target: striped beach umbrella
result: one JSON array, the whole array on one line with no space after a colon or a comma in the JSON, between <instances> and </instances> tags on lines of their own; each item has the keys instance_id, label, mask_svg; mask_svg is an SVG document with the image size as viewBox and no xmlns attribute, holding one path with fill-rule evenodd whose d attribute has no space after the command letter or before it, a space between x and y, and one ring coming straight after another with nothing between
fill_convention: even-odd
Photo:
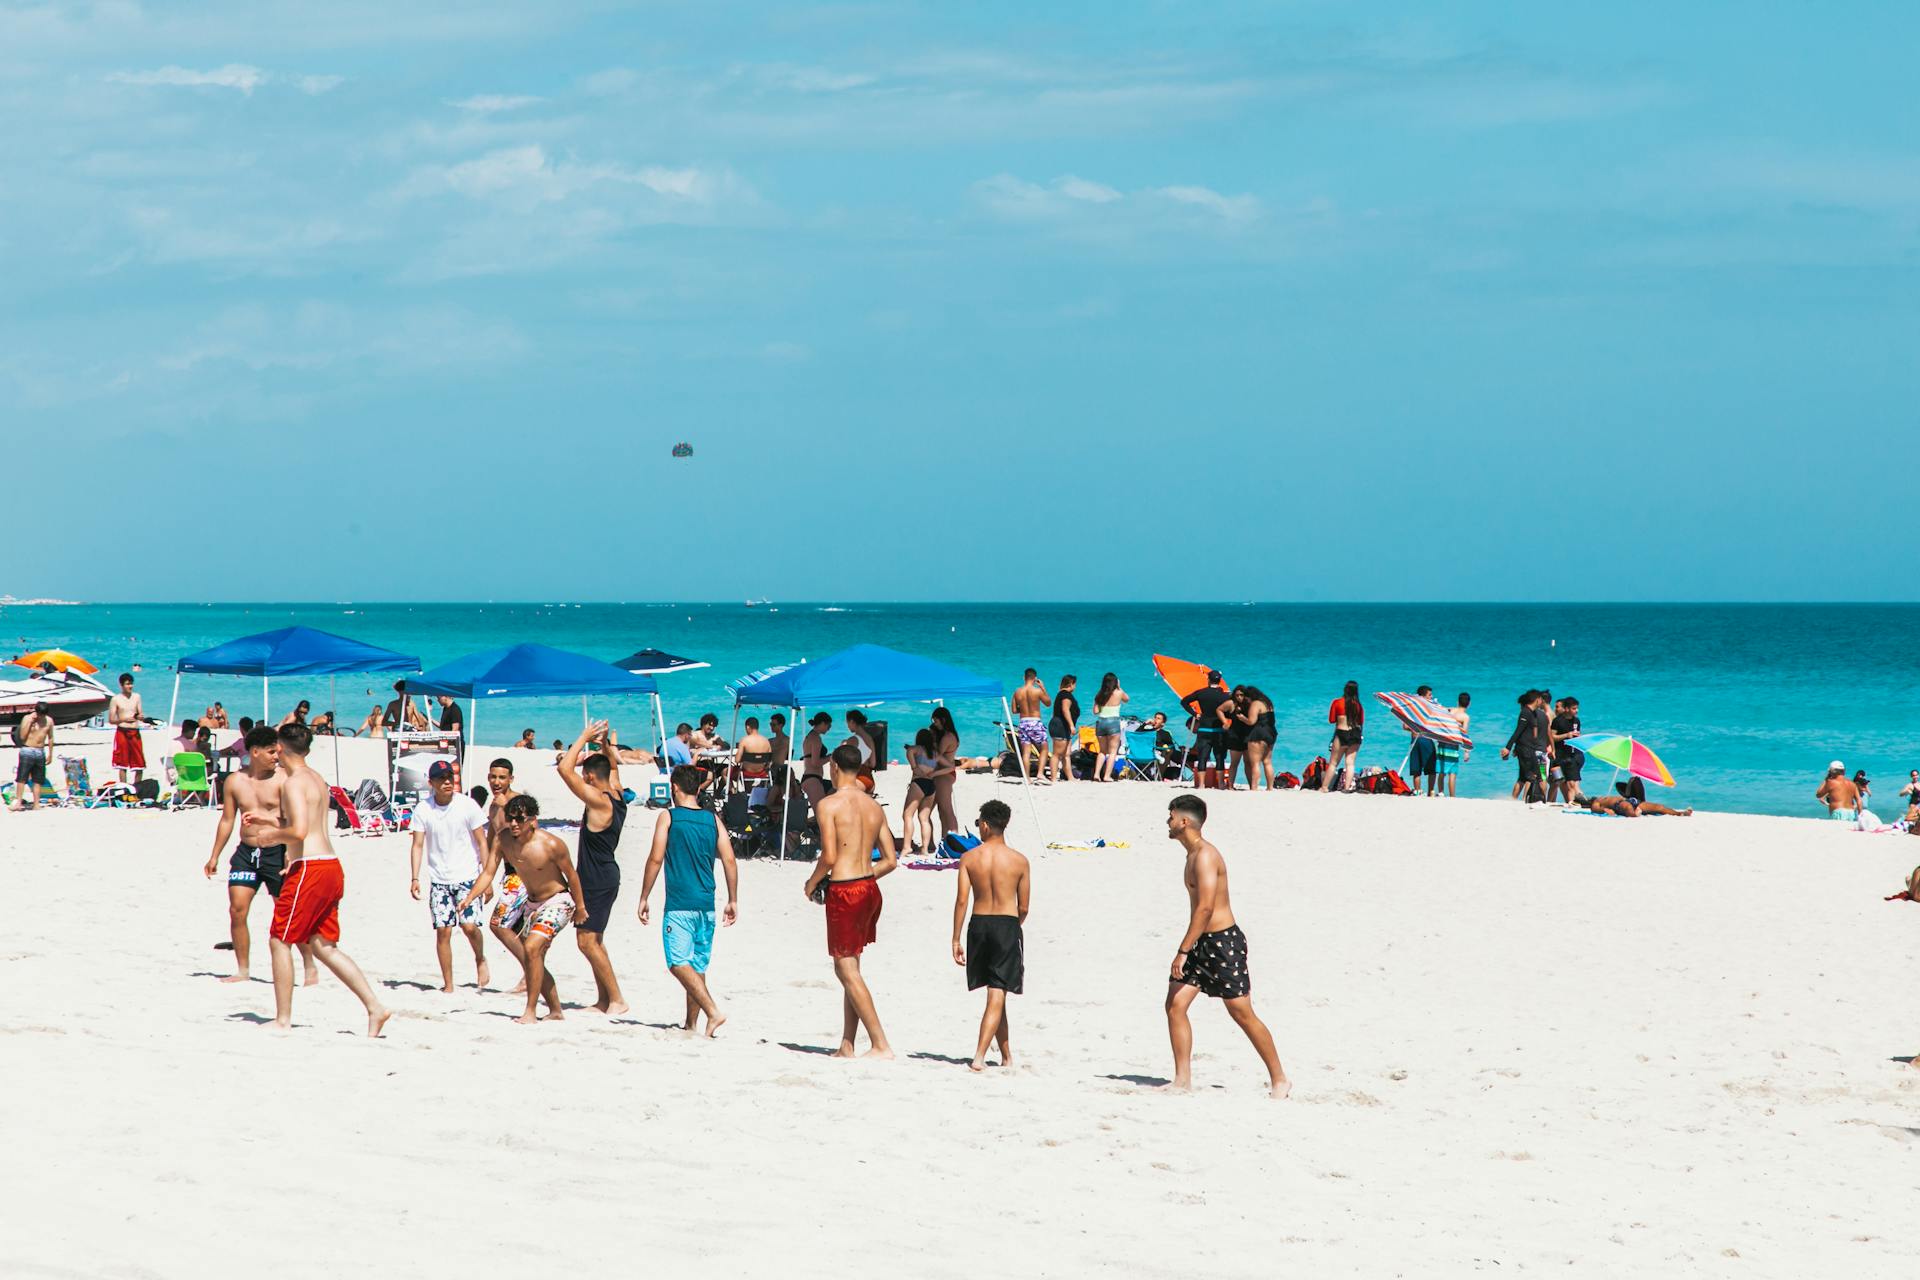
<instances>
[{"instance_id":1,"label":"striped beach umbrella","mask_svg":"<svg viewBox=\"0 0 1920 1280\"><path fill-rule=\"evenodd\" d=\"M1659 756L1643 743L1625 734L1584 734L1568 743L1589 757L1654 784L1671 787L1675 785L1675 779Z\"/></svg>"},{"instance_id":2,"label":"striped beach umbrella","mask_svg":"<svg viewBox=\"0 0 1920 1280\"><path fill-rule=\"evenodd\" d=\"M1429 697L1401 692L1376 692L1375 696L1412 734L1439 742L1471 748L1472 742L1459 723L1446 709Z\"/></svg>"}]
</instances>

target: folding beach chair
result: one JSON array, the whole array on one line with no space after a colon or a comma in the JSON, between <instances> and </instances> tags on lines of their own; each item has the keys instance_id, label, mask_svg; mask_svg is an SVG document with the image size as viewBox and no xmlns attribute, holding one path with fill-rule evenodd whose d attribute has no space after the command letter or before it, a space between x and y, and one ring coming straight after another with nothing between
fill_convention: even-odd
<instances>
[{"instance_id":1,"label":"folding beach chair","mask_svg":"<svg viewBox=\"0 0 1920 1280\"><path fill-rule=\"evenodd\" d=\"M331 808L337 816L336 827L354 835L367 836L383 835L401 829L399 824L389 817L385 809L363 811L355 803L354 799L340 786L330 786L329 791Z\"/></svg>"},{"instance_id":2,"label":"folding beach chair","mask_svg":"<svg viewBox=\"0 0 1920 1280\"><path fill-rule=\"evenodd\" d=\"M77 757L60 757L66 784L66 804L85 808L110 807L112 802L110 796L96 793L91 785L89 766L84 759Z\"/></svg>"},{"instance_id":3,"label":"folding beach chair","mask_svg":"<svg viewBox=\"0 0 1920 1280\"><path fill-rule=\"evenodd\" d=\"M1151 730L1126 735L1119 776L1145 781L1160 780L1164 775L1164 762L1157 748L1156 736Z\"/></svg>"},{"instance_id":4,"label":"folding beach chair","mask_svg":"<svg viewBox=\"0 0 1920 1280\"><path fill-rule=\"evenodd\" d=\"M171 756L174 788L166 807L177 810L188 806L197 795L199 807L210 807L212 803L212 787L208 772L208 762L206 757L197 752L182 752Z\"/></svg>"}]
</instances>

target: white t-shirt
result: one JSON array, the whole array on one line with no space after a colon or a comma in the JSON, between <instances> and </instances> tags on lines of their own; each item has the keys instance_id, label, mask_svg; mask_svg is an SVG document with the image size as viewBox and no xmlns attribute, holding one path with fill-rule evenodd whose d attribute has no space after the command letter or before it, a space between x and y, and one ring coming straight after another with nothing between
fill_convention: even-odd
<instances>
[{"instance_id":1,"label":"white t-shirt","mask_svg":"<svg viewBox=\"0 0 1920 1280\"><path fill-rule=\"evenodd\" d=\"M467 794L457 792L446 806L439 805L430 793L423 796L413 811L412 821L415 829L424 833L425 866L431 883L447 885L469 884L477 880L481 867L480 857L475 853L471 833L486 827L486 814Z\"/></svg>"}]
</instances>

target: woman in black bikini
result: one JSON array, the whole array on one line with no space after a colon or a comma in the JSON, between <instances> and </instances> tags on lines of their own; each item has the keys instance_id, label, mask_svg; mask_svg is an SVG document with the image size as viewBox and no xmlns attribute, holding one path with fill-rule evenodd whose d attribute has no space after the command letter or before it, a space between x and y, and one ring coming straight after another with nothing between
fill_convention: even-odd
<instances>
[{"instance_id":1,"label":"woman in black bikini","mask_svg":"<svg viewBox=\"0 0 1920 1280\"><path fill-rule=\"evenodd\" d=\"M1266 790L1274 789L1274 775L1271 759L1278 732L1271 700L1255 686L1242 686L1236 717L1244 727L1246 771L1250 790L1258 788L1260 779L1264 779Z\"/></svg>"},{"instance_id":2,"label":"woman in black bikini","mask_svg":"<svg viewBox=\"0 0 1920 1280\"><path fill-rule=\"evenodd\" d=\"M1070 674L1061 676L1049 726L1050 752L1040 767L1043 780L1065 782L1072 780L1070 756L1078 735L1079 705L1073 691L1077 684L1077 678Z\"/></svg>"},{"instance_id":3,"label":"woman in black bikini","mask_svg":"<svg viewBox=\"0 0 1920 1280\"><path fill-rule=\"evenodd\" d=\"M937 775L942 768L937 755L937 742L931 727L919 731L906 753L911 776L902 810L903 831L900 843L907 846L910 856L933 848L933 815L936 805Z\"/></svg>"},{"instance_id":4,"label":"woman in black bikini","mask_svg":"<svg viewBox=\"0 0 1920 1280\"><path fill-rule=\"evenodd\" d=\"M960 742L960 738L949 711L943 707L937 707L932 713L929 726L935 736L936 756L941 771L935 778L935 798L940 820L942 838L959 829L952 796Z\"/></svg>"}]
</instances>

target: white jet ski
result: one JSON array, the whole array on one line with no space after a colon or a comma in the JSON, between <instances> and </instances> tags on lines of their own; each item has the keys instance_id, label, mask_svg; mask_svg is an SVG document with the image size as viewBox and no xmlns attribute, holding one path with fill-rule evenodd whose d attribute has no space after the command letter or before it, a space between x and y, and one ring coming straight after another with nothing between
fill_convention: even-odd
<instances>
[{"instance_id":1,"label":"white jet ski","mask_svg":"<svg viewBox=\"0 0 1920 1280\"><path fill-rule=\"evenodd\" d=\"M111 691L97 681L76 671L60 672L45 671L18 681L0 681L0 726L13 726L33 710L37 703L44 701L57 726L83 722L105 714L112 697Z\"/></svg>"}]
</instances>

